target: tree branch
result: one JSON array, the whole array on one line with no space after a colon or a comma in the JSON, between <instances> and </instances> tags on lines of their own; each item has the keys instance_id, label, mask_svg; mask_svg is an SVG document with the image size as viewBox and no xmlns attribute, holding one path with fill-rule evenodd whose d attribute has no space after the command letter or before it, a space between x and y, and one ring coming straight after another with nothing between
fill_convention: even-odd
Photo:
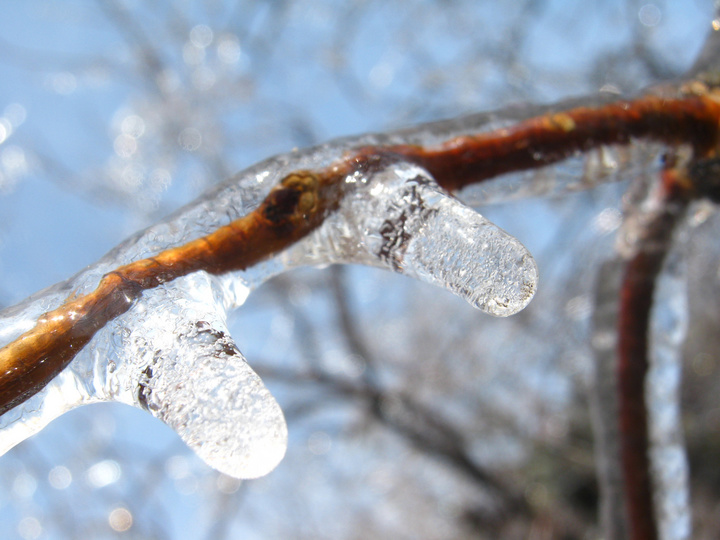
<instances>
[{"instance_id":1,"label":"tree branch","mask_svg":"<svg viewBox=\"0 0 720 540\"><path fill-rule=\"evenodd\" d=\"M124 265L106 274L93 292L66 300L64 304L40 317L32 328L0 350L0 413L7 411L35 394L60 373L93 336L110 321L129 310L143 291L200 270L217 275L248 268L283 250L321 225L338 207L345 196L357 187L346 179L354 174L371 172L399 159L423 166L445 190L455 190L506 173L536 168L560 161L579 152L610 144L628 144L633 138L657 141L672 145L690 144L698 156L705 156L717 145L720 116L720 99L717 91L698 83L660 95L648 94L631 101L624 100L596 107L578 107L525 120L513 126L484 133L456 137L434 146L400 144L360 147L328 166L314 171L299 170L286 175L256 209L207 235L154 256Z\"/></svg>"},{"instance_id":2,"label":"tree branch","mask_svg":"<svg viewBox=\"0 0 720 540\"><path fill-rule=\"evenodd\" d=\"M661 191L656 202L657 212L641 224L640 230L634 231L638 239L635 244L635 253L626 264L620 292L620 303L617 323L618 333L617 360L618 407L620 436L620 455L623 471L630 538L634 540L653 540L658 538L649 452L649 435L645 389L649 366L650 316L657 279L672 242L672 235L683 215L689 201L686 187L690 185L684 171L669 164L662 173Z\"/></svg>"}]
</instances>

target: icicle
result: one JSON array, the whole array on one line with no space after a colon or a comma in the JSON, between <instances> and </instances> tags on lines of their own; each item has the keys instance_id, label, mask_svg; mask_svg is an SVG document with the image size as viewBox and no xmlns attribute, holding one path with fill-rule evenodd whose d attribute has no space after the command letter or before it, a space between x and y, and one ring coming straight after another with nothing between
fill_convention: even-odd
<instances>
[{"instance_id":1,"label":"icicle","mask_svg":"<svg viewBox=\"0 0 720 540\"><path fill-rule=\"evenodd\" d=\"M285 260L288 266L336 263L356 263L384 267L448 289L487 313L497 316L507 316L522 310L534 295L538 277L535 261L521 243L438 187L430 175L418 166L400 162L391 165L369 177L352 177L349 182L363 185L344 200L340 210L330 217L322 228L288 252Z\"/></svg>"},{"instance_id":2,"label":"icicle","mask_svg":"<svg viewBox=\"0 0 720 540\"><path fill-rule=\"evenodd\" d=\"M227 330L221 292L215 279L203 272L199 272L145 293L131 310L114 320L52 383L31 399L0 417L2 451L6 450L40 429L59 415L80 405L104 401L121 402L146 410L167 424L204 460L212 467L234 477L251 478L262 476L274 468L284 455L287 441L287 430L280 407L237 349Z\"/></svg>"},{"instance_id":3,"label":"icicle","mask_svg":"<svg viewBox=\"0 0 720 540\"><path fill-rule=\"evenodd\" d=\"M287 442L287 430L280 407L237 349L227 330L217 284L207 274L200 272L178 280L166 294L150 294L123 320L117 321L118 328L135 328L123 337L119 367L112 373L107 373L102 389L106 397L144 408L173 428L188 446L212 467L233 477L252 478L264 475L274 468L284 455ZM98 356L95 370L102 368L104 359Z\"/></svg>"}]
</instances>

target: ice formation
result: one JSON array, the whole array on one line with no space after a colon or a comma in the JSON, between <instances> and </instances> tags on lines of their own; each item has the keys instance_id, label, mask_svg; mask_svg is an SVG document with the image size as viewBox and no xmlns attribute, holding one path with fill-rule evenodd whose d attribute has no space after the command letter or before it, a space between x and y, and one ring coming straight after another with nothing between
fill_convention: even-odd
<instances>
[{"instance_id":1,"label":"ice formation","mask_svg":"<svg viewBox=\"0 0 720 540\"><path fill-rule=\"evenodd\" d=\"M439 187L428 173L417 165L397 160L366 170L358 170L344 179L342 202L319 227L292 246L247 269L218 275L197 271L143 291L127 311L107 322L60 374L34 396L0 416L0 452L4 452L47 425L52 419L77 406L102 401L115 401L142 408L168 424L209 465L233 477L252 478L268 473L283 458L288 434L281 409L230 338L226 325L226 311L241 305L252 289L271 277L297 266L320 266L336 263L359 263L387 268L448 289L490 314L504 317L520 310L530 301L536 288L537 270L532 256L514 239ZM204 236L255 209L279 181L295 170L316 170L332 163L347 149L347 140L274 158L245 171L161 223L135 235L92 266L66 281L39 293L0 314L0 344L7 345L34 326L39 317L63 304L70 297L79 297L94 291L103 276L124 264L146 258ZM379 142L367 137L358 141L365 145Z\"/></svg>"}]
</instances>

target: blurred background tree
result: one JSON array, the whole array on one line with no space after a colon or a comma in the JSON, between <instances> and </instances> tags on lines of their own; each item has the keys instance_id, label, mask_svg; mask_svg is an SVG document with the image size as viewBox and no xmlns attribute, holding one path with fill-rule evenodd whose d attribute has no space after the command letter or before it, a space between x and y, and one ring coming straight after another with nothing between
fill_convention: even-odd
<instances>
[{"instance_id":1,"label":"blurred background tree","mask_svg":"<svg viewBox=\"0 0 720 540\"><path fill-rule=\"evenodd\" d=\"M559 198L525 199L480 210L524 242L538 259L542 284L530 308L509 320L490 319L445 292L373 269L341 267L284 274L253 294L231 323L234 337L285 410L290 430L289 453L278 469L264 479L240 482L207 469L167 428L138 411L120 406L93 406L65 416L0 460L0 529L7 538L506 538L598 538L598 490L588 389L593 375L590 328L597 268L611 252L626 183ZM616 0L600 3L530 0L501 4L489 1L251 1L27 0L6 5L0 32L0 299L5 306L74 273L136 230L160 218L234 172L272 154L354 133L384 130L491 108L558 101L568 96L598 92L632 94L653 83L678 77L689 68L703 43L713 12L709 0ZM684 356L684 416L690 466L695 539L718 537L720 486L713 458L718 448L717 294L720 251L713 245L720 223L710 210L700 208L692 218L696 230L688 249L690 322Z\"/></svg>"}]
</instances>

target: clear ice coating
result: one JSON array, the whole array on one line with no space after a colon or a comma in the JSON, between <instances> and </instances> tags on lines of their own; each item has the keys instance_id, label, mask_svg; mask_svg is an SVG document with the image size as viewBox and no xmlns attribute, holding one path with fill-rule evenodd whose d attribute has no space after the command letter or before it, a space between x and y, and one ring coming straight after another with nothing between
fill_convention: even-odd
<instances>
[{"instance_id":1,"label":"clear ice coating","mask_svg":"<svg viewBox=\"0 0 720 540\"><path fill-rule=\"evenodd\" d=\"M688 324L688 312L686 288L686 257L682 249L674 249L670 254L657 284L657 291L652 315L650 369L647 383L646 400L648 405L651 448L650 456L652 465L660 536L663 540L685 540L692 537L692 516L690 502L689 469L684 438L680 395L681 389L683 346ZM688 244L681 241L676 244L680 246Z\"/></svg>"},{"instance_id":2,"label":"clear ice coating","mask_svg":"<svg viewBox=\"0 0 720 540\"><path fill-rule=\"evenodd\" d=\"M251 290L274 275L298 266L320 266L336 263L357 263L383 267L444 287L491 315L506 316L521 310L531 300L537 284L537 269L531 254L516 240L440 188L426 171L412 164L397 161L377 171L353 174L345 179L345 195L340 206L319 228L286 250L245 271L216 276L200 271L145 291L127 312L107 323L53 381L33 397L0 416L0 452L4 452L36 432L63 413L78 406L103 401L120 402L144 409L170 426L210 466L236 478L253 478L269 473L283 457L287 443L287 430L282 410L235 345L226 327L226 311L242 305ZM319 147L278 157L246 170L161 223L138 233L81 273L0 313L0 345L8 344L33 326L40 315L61 305L71 295L79 296L93 291L104 274L125 263L149 257L209 233L256 208L274 185L293 170L325 168L350 147L345 140ZM381 142L379 138L366 137L351 141L356 147Z\"/></svg>"},{"instance_id":3,"label":"clear ice coating","mask_svg":"<svg viewBox=\"0 0 720 540\"><path fill-rule=\"evenodd\" d=\"M483 311L495 316L508 316L522 310L534 296L538 278L537 268L533 258L520 242L438 187L430 175L419 166L400 162L388 167L369 178L350 177L348 182L362 186L345 198L339 211L330 216L323 227L311 235L308 242L301 242L285 256L286 263L293 266L310 264L355 263L384 267L448 289Z\"/></svg>"}]
</instances>

